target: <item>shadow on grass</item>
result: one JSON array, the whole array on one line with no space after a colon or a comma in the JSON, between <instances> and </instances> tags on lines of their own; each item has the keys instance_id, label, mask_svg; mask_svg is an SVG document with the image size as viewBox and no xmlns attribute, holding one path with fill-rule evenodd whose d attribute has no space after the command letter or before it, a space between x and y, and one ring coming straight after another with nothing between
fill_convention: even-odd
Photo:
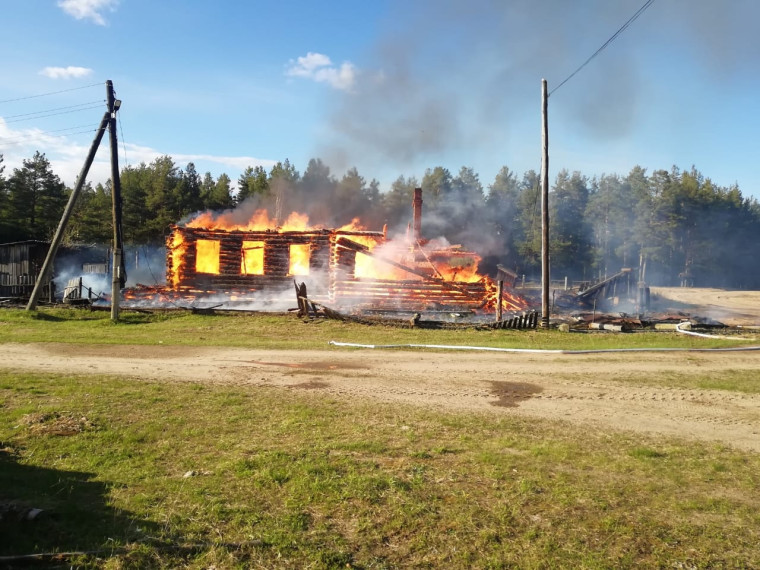
<instances>
[{"instance_id":1,"label":"shadow on grass","mask_svg":"<svg viewBox=\"0 0 760 570\"><path fill-rule=\"evenodd\" d=\"M28 312L29 318L39 321L54 322L83 321L93 321L102 320L102 317L94 313L87 307L72 307L63 309L56 309L52 312L48 310L36 310Z\"/></svg>"},{"instance_id":2,"label":"shadow on grass","mask_svg":"<svg viewBox=\"0 0 760 570\"><path fill-rule=\"evenodd\" d=\"M34 320L53 322L59 322L71 320L60 315L56 315L44 312L33 311L28 313L30 318Z\"/></svg>"},{"instance_id":3,"label":"shadow on grass","mask_svg":"<svg viewBox=\"0 0 760 570\"><path fill-rule=\"evenodd\" d=\"M108 505L108 483L93 480L94 474L19 464L12 450L0 442L0 557L16 556L57 552L102 551L119 548L126 543L156 535L157 527L154 523L132 517L129 513L115 509Z\"/></svg>"}]
</instances>

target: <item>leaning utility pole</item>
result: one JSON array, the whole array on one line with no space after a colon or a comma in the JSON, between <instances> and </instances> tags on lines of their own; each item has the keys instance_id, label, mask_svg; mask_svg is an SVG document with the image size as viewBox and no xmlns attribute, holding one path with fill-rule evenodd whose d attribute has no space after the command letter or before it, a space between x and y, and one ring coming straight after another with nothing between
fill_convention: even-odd
<instances>
[{"instance_id":1,"label":"leaning utility pole","mask_svg":"<svg viewBox=\"0 0 760 570\"><path fill-rule=\"evenodd\" d=\"M111 319L117 322L119 315L120 292L126 281L126 275L123 256L122 221L122 211L118 157L118 152L116 126L116 112L120 109L121 101L115 99L112 81L106 81L108 112L110 116L109 127L110 139L111 174L112 186L111 190L112 196L113 242L112 278L111 301Z\"/></svg>"},{"instance_id":2,"label":"leaning utility pole","mask_svg":"<svg viewBox=\"0 0 760 570\"><path fill-rule=\"evenodd\" d=\"M542 261L542 311L541 328L549 328L550 312L549 298L550 280L549 249L549 208L548 193L549 189L548 178L548 165L549 161L548 150L548 104L547 81L542 78L542 145L541 182L542 239L541 257Z\"/></svg>"},{"instance_id":3,"label":"leaning utility pole","mask_svg":"<svg viewBox=\"0 0 760 570\"><path fill-rule=\"evenodd\" d=\"M26 308L28 312L36 309L39 297L50 272L68 222L74 208L75 203L84 183L101 141L109 120L110 112L106 111L97 130L86 159L62 216L41 269L38 275L36 283Z\"/></svg>"}]
</instances>

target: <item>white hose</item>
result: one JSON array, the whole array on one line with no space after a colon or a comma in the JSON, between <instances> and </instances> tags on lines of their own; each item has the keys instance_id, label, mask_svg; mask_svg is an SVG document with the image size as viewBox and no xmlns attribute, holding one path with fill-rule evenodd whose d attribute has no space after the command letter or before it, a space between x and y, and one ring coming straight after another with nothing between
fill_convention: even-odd
<instances>
[{"instance_id":1,"label":"white hose","mask_svg":"<svg viewBox=\"0 0 760 570\"><path fill-rule=\"evenodd\" d=\"M685 321L676 325L676 331L680 333L703 338L718 339L739 341L754 340L741 337L734 337L726 336L712 335L685 330L679 328L683 325L690 324L689 321Z\"/></svg>"},{"instance_id":2,"label":"white hose","mask_svg":"<svg viewBox=\"0 0 760 570\"><path fill-rule=\"evenodd\" d=\"M627 352L722 352L745 351L760 351L760 346L724 348L627 348L580 350L550 349L529 349L448 345L399 344L383 345L364 344L329 341L330 346L377 349L412 348L458 350L486 351L514 353L572 354L585 354Z\"/></svg>"},{"instance_id":3,"label":"white hose","mask_svg":"<svg viewBox=\"0 0 760 570\"><path fill-rule=\"evenodd\" d=\"M459 350L493 351L502 352L548 353L562 354L564 351L560 349L529 349L509 348L487 347L464 346L458 345L433 345L411 344L383 345L373 345L350 343L346 343L334 341L328 341L331 345L344 347L367 348L375 349L376 348L429 348L436 349Z\"/></svg>"}]
</instances>

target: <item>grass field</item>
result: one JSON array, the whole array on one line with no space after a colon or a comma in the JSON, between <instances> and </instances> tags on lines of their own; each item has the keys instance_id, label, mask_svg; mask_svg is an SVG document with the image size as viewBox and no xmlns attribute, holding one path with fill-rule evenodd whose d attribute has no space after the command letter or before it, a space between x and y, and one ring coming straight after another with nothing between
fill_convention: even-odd
<instances>
[{"instance_id":1,"label":"grass field","mask_svg":"<svg viewBox=\"0 0 760 570\"><path fill-rule=\"evenodd\" d=\"M760 566L760 456L714 445L590 430L560 422L527 420L505 415L439 412L414 407L337 399L311 390L151 382L111 377L21 373L0 371L0 503L11 509L0 521L0 568L12 557L32 553L79 552L54 562L65 566L116 568L474 568L640 568L750 568ZM0 330L3 342L162 343L323 349L330 338L360 342L464 344L586 348L626 343L638 346L705 346L719 342L672 335L570 335L551 332L465 331L417 331L333 322L301 323L295 317L258 315L225 317L128 314L115 326L102 314L73 311L1 311ZM32 507L45 511L34 521L19 521L16 514Z\"/></svg>"},{"instance_id":2,"label":"grass field","mask_svg":"<svg viewBox=\"0 0 760 570\"><path fill-rule=\"evenodd\" d=\"M79 342L105 344L162 344L294 349L325 349L329 340L379 344L420 344L469 345L498 347L560 349L641 348L669 347L688 348L731 347L757 343L757 339L743 341L699 338L676 333L659 332L628 334L569 334L551 330L516 331L487 329L474 327L445 329L406 328L379 323L372 325L321 319L314 320L298 319L295 315L262 313L247 313L216 315L202 315L183 312L149 313L123 312L118 323L112 323L108 312L80 309L42 309L35 312L13 309L0 310L0 339L4 342Z\"/></svg>"}]
</instances>

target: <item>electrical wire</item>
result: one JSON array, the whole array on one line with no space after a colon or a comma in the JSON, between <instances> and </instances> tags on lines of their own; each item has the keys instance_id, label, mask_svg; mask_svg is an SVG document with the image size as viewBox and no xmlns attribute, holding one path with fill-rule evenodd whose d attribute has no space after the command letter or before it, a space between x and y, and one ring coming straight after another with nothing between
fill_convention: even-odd
<instances>
[{"instance_id":1,"label":"electrical wire","mask_svg":"<svg viewBox=\"0 0 760 570\"><path fill-rule=\"evenodd\" d=\"M121 119L121 113L118 113L117 116L119 129L121 137L122 145L124 156L124 162L128 168L129 165L123 133L123 129ZM116 92L114 89L114 97L117 98Z\"/></svg>"},{"instance_id":2,"label":"electrical wire","mask_svg":"<svg viewBox=\"0 0 760 570\"><path fill-rule=\"evenodd\" d=\"M46 118L59 115L82 111L98 108L102 106L99 102L99 104L66 111L62 111L38 116L21 118L8 121L5 121L6 124L11 123L33 120Z\"/></svg>"},{"instance_id":3,"label":"electrical wire","mask_svg":"<svg viewBox=\"0 0 760 570\"><path fill-rule=\"evenodd\" d=\"M142 246L143 256L149 272L154 281L153 285L159 285L158 279L155 275L152 268L147 250L145 246Z\"/></svg>"},{"instance_id":4,"label":"electrical wire","mask_svg":"<svg viewBox=\"0 0 760 570\"><path fill-rule=\"evenodd\" d=\"M102 86L104 83L96 83L79 87L56 91L22 97L11 99L4 100L0 100L0 104L42 97L52 95L84 89L96 86Z\"/></svg>"},{"instance_id":5,"label":"electrical wire","mask_svg":"<svg viewBox=\"0 0 760 570\"><path fill-rule=\"evenodd\" d=\"M33 136L14 142L5 142L0 138L0 147L7 147L16 146L29 142L37 140L37 138ZM93 127L93 128L88 129L60 135L50 135L50 138L60 138L82 134L86 133L97 132L97 128Z\"/></svg>"},{"instance_id":6,"label":"electrical wire","mask_svg":"<svg viewBox=\"0 0 760 570\"><path fill-rule=\"evenodd\" d=\"M35 133L31 133L23 136L8 138L0 137L0 143L2 143L19 140L29 140L34 139L40 136L45 135L52 133L58 133L60 132L91 127L94 129L97 125L79 125L76 126L48 131L44 131Z\"/></svg>"},{"instance_id":7,"label":"electrical wire","mask_svg":"<svg viewBox=\"0 0 760 570\"><path fill-rule=\"evenodd\" d=\"M532 242L535 238L535 232L538 221L539 211L540 213L541 195L541 177L540 173L542 169L539 168L537 177L536 182L535 190L536 194L534 206L533 211L533 215L531 216L530 235L530 239Z\"/></svg>"},{"instance_id":8,"label":"electrical wire","mask_svg":"<svg viewBox=\"0 0 760 570\"><path fill-rule=\"evenodd\" d=\"M55 108L29 113L13 115L5 116L2 118L5 120L20 117L27 117L33 115L38 115L48 113L55 111L77 108L104 102L104 100L97 101L92 101L76 105Z\"/></svg>"},{"instance_id":9,"label":"electrical wire","mask_svg":"<svg viewBox=\"0 0 760 570\"><path fill-rule=\"evenodd\" d=\"M127 155L126 147L124 138L123 131L122 123L120 117L120 113L118 116L119 128L121 135L122 146L124 155L124 162L127 167L131 166L130 165L128 160Z\"/></svg>"},{"instance_id":10,"label":"electrical wire","mask_svg":"<svg viewBox=\"0 0 760 570\"><path fill-rule=\"evenodd\" d=\"M624 31L648 8L653 4L655 0L647 0L643 6L619 29L598 49L582 64L563 81L559 85L549 92L548 96L550 96L566 83L573 77L602 51Z\"/></svg>"}]
</instances>

